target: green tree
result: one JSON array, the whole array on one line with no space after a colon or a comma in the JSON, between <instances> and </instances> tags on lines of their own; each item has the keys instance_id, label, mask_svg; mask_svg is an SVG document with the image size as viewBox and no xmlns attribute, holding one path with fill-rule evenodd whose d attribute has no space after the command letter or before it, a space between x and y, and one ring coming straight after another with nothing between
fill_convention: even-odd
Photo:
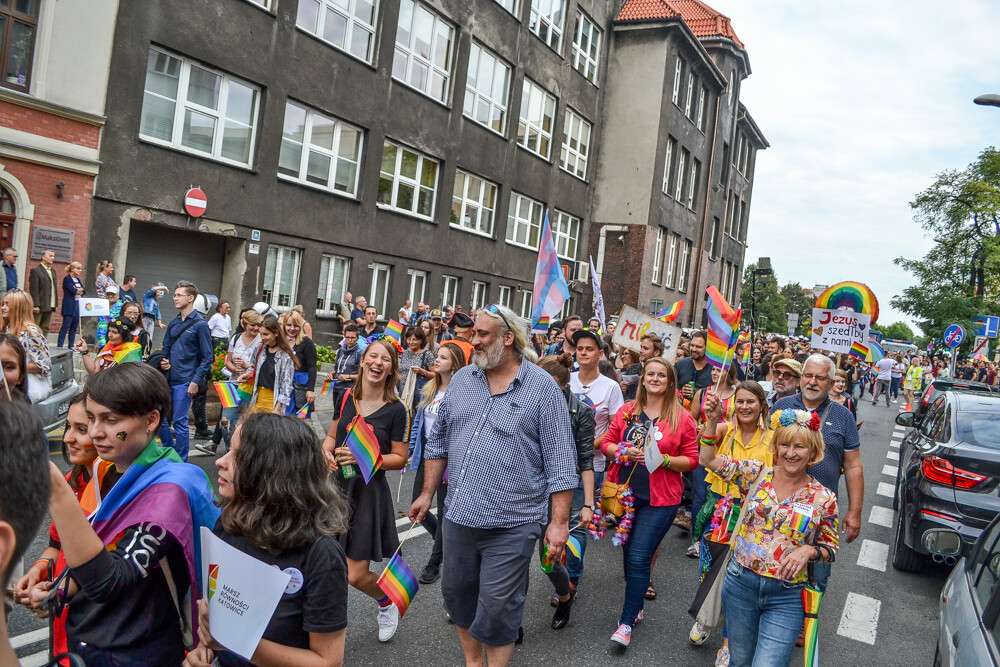
<instances>
[{"instance_id":1,"label":"green tree","mask_svg":"<svg viewBox=\"0 0 1000 667\"><path fill-rule=\"evenodd\" d=\"M795 333L797 335L802 335L808 331L815 299L797 282L790 282L781 287L779 292L785 301L786 313L797 313L799 317Z\"/></svg>"},{"instance_id":2,"label":"green tree","mask_svg":"<svg viewBox=\"0 0 1000 667\"><path fill-rule=\"evenodd\" d=\"M907 340L912 341L915 339L915 335L911 328L904 322L896 322L884 327L879 327L885 337L890 339L899 340Z\"/></svg>"},{"instance_id":3,"label":"green tree","mask_svg":"<svg viewBox=\"0 0 1000 667\"><path fill-rule=\"evenodd\" d=\"M758 276L756 280L756 291L753 293L753 273L757 267L755 263L745 266L742 290L742 307L744 311L744 323L750 323L752 313L756 320L753 324L754 331L770 332L783 334L787 333L787 322L785 304L785 299L778 290L776 276L772 274L765 277Z\"/></svg>"}]
</instances>

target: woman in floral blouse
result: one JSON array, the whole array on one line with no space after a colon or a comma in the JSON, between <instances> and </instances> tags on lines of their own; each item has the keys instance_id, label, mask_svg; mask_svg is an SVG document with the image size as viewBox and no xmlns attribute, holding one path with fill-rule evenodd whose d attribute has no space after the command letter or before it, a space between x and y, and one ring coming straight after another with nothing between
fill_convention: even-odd
<instances>
[{"instance_id":1,"label":"woman in floral blouse","mask_svg":"<svg viewBox=\"0 0 1000 667\"><path fill-rule=\"evenodd\" d=\"M756 459L737 459L717 452L715 447L717 419L722 413L722 403L711 394L704 405L709 418L700 443L700 462L724 480L737 483L746 496L757 482L756 492L743 500L748 504L745 520L739 527L722 590L722 602L729 632L731 667L768 667L787 666L804 619L801 591L807 580L807 567L810 562L833 562L838 544L836 495L811 477L806 469L824 458L824 446L818 415L808 411L782 410L772 415L772 447L775 464L773 468Z\"/></svg>"},{"instance_id":2,"label":"woman in floral blouse","mask_svg":"<svg viewBox=\"0 0 1000 667\"><path fill-rule=\"evenodd\" d=\"M15 288L7 292L0 303L0 331L17 336L26 353L26 369L28 374L27 389L29 399L33 403L37 403L45 399L51 392L51 372L52 368L50 352L45 334L35 325L32 314L34 306L30 294L20 289Z\"/></svg>"}]
</instances>

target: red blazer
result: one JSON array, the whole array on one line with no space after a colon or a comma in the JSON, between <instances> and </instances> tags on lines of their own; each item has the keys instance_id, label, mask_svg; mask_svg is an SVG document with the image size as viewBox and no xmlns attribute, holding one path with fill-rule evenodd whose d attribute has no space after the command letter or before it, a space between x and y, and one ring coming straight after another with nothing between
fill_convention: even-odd
<instances>
[{"instance_id":1,"label":"red blazer","mask_svg":"<svg viewBox=\"0 0 1000 667\"><path fill-rule=\"evenodd\" d=\"M663 436L658 443L660 452L671 457L686 456L697 466L699 458L699 451L697 427L693 418L686 410L682 410L681 416L676 432L662 431ZM659 507L677 505L681 502L683 491L683 480L679 472L660 467L650 475L650 505ZM624 404L612 420L601 448L620 444L627 425L623 415L635 410L635 401ZM619 484L619 474L623 483L632 469L613 462L613 457L608 458L610 465L606 479Z\"/></svg>"}]
</instances>

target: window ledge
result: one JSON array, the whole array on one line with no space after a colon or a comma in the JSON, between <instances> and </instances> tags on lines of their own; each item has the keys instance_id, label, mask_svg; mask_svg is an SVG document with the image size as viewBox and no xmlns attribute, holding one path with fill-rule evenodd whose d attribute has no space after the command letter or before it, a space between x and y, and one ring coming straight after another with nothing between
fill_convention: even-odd
<instances>
[{"instance_id":1,"label":"window ledge","mask_svg":"<svg viewBox=\"0 0 1000 667\"><path fill-rule=\"evenodd\" d=\"M377 68L370 62L323 39L317 35L296 24L296 30L341 54L342 54L370 68L373 72L377 72ZM376 26L373 42L377 40L378 30Z\"/></svg>"},{"instance_id":2,"label":"window ledge","mask_svg":"<svg viewBox=\"0 0 1000 667\"><path fill-rule=\"evenodd\" d=\"M401 85L406 89L413 91L447 110L451 111L451 106L445 102L437 99L425 92L415 87L404 81L393 76L391 80ZM451 85L451 76L449 76L448 84Z\"/></svg>"},{"instance_id":3,"label":"window ledge","mask_svg":"<svg viewBox=\"0 0 1000 667\"><path fill-rule=\"evenodd\" d=\"M303 181L299 179L279 173L277 173L277 179L293 185L301 186L309 189L336 196L356 203L360 203L360 199L357 195L353 195L334 190L315 184Z\"/></svg>"},{"instance_id":4,"label":"window ledge","mask_svg":"<svg viewBox=\"0 0 1000 667\"><path fill-rule=\"evenodd\" d=\"M177 145L141 135L138 138L139 142L177 152L213 163L222 165L257 175L260 173L257 168L212 156Z\"/></svg>"},{"instance_id":5,"label":"window ledge","mask_svg":"<svg viewBox=\"0 0 1000 667\"><path fill-rule=\"evenodd\" d=\"M518 141L517 144L518 148L530 155L550 165L552 164L551 159L536 152L526 147Z\"/></svg>"},{"instance_id":6,"label":"window ledge","mask_svg":"<svg viewBox=\"0 0 1000 667\"><path fill-rule=\"evenodd\" d=\"M246 3L254 6L258 9L266 14L270 15L272 18L276 18L276 13L273 8L266 7L257 2L253 0L244 0Z\"/></svg>"},{"instance_id":7,"label":"window ledge","mask_svg":"<svg viewBox=\"0 0 1000 667\"><path fill-rule=\"evenodd\" d=\"M587 179L579 176L575 173L571 171L560 165L560 169L561 171L586 184L588 181Z\"/></svg>"},{"instance_id":8,"label":"window ledge","mask_svg":"<svg viewBox=\"0 0 1000 667\"><path fill-rule=\"evenodd\" d=\"M505 242L509 245L515 247L535 252L539 251L537 247L532 247L528 245L515 242L516 241L506 240Z\"/></svg>"},{"instance_id":9,"label":"window ledge","mask_svg":"<svg viewBox=\"0 0 1000 667\"><path fill-rule=\"evenodd\" d=\"M393 206L377 202L375 206L379 209L424 222L428 222L434 224L436 224L435 220L431 217L423 216L410 211L394 207Z\"/></svg>"},{"instance_id":10,"label":"window ledge","mask_svg":"<svg viewBox=\"0 0 1000 667\"><path fill-rule=\"evenodd\" d=\"M491 127L486 125L463 113L462 117L470 122L473 126L484 130L506 141L508 139L505 133L508 128L505 128L504 132L498 132Z\"/></svg>"},{"instance_id":11,"label":"window ledge","mask_svg":"<svg viewBox=\"0 0 1000 667\"><path fill-rule=\"evenodd\" d=\"M452 223L449 223L449 227L458 231L478 236L491 240L496 240L492 233L488 233L470 229L463 226Z\"/></svg>"}]
</instances>

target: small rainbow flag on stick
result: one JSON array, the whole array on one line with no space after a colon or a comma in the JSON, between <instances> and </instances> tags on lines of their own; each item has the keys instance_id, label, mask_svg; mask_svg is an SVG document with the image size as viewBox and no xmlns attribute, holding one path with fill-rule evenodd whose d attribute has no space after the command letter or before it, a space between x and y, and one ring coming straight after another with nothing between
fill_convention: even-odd
<instances>
[{"instance_id":1,"label":"small rainbow flag on stick","mask_svg":"<svg viewBox=\"0 0 1000 667\"><path fill-rule=\"evenodd\" d=\"M708 318L708 338L706 342L706 359L711 365L724 371L730 360L730 351L737 339L737 334L742 311L734 311L714 285L706 289L708 297L706 307Z\"/></svg>"},{"instance_id":2,"label":"small rainbow flag on stick","mask_svg":"<svg viewBox=\"0 0 1000 667\"><path fill-rule=\"evenodd\" d=\"M295 412L295 416L300 419L307 419L309 415L309 405L307 404L302 407L302 408Z\"/></svg>"},{"instance_id":3,"label":"small rainbow flag on stick","mask_svg":"<svg viewBox=\"0 0 1000 667\"><path fill-rule=\"evenodd\" d=\"M868 353L868 347L862 343L858 341L853 341L849 355L860 359L865 359Z\"/></svg>"},{"instance_id":4,"label":"small rainbow flag on stick","mask_svg":"<svg viewBox=\"0 0 1000 667\"><path fill-rule=\"evenodd\" d=\"M566 550L578 559L582 558L581 557L581 546L578 539L575 536L571 535L568 538L566 545Z\"/></svg>"},{"instance_id":5,"label":"small rainbow flag on stick","mask_svg":"<svg viewBox=\"0 0 1000 667\"><path fill-rule=\"evenodd\" d=\"M394 319L390 319L385 328L385 333L402 345L403 344L402 337L404 328L402 324Z\"/></svg>"},{"instance_id":6,"label":"small rainbow flag on stick","mask_svg":"<svg viewBox=\"0 0 1000 667\"><path fill-rule=\"evenodd\" d=\"M234 408L239 406L240 402L240 398L235 384L228 382L215 382L213 385L219 396L221 404L223 408Z\"/></svg>"},{"instance_id":7,"label":"small rainbow flag on stick","mask_svg":"<svg viewBox=\"0 0 1000 667\"><path fill-rule=\"evenodd\" d=\"M656 316L656 318L665 322L675 322L684 306L685 300L682 299L663 309Z\"/></svg>"},{"instance_id":8,"label":"small rainbow flag on stick","mask_svg":"<svg viewBox=\"0 0 1000 667\"><path fill-rule=\"evenodd\" d=\"M328 379L324 381L321 390L321 395L326 395L332 393L334 383Z\"/></svg>"},{"instance_id":9,"label":"small rainbow flag on stick","mask_svg":"<svg viewBox=\"0 0 1000 667\"><path fill-rule=\"evenodd\" d=\"M751 358L751 351L752 345L748 344L745 347L740 364L742 371L746 375Z\"/></svg>"},{"instance_id":10,"label":"small rainbow flag on stick","mask_svg":"<svg viewBox=\"0 0 1000 667\"><path fill-rule=\"evenodd\" d=\"M393 556L377 581L378 585L390 600L395 604L398 609L400 617L404 615L419 589L417 579L414 574L397 551Z\"/></svg>"},{"instance_id":11,"label":"small rainbow flag on stick","mask_svg":"<svg viewBox=\"0 0 1000 667\"><path fill-rule=\"evenodd\" d=\"M356 460L366 484L370 481L375 472L380 468L383 459L376 436L372 428L364 419L359 416L354 419L348 431L345 443Z\"/></svg>"}]
</instances>

